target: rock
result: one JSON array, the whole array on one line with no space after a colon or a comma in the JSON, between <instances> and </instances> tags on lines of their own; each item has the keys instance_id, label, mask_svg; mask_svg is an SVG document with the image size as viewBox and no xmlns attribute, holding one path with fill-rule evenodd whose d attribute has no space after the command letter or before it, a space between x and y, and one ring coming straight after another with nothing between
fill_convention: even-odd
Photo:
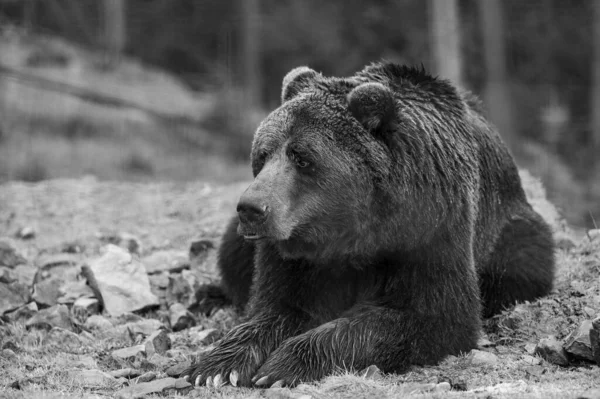
<instances>
[{"instance_id":1,"label":"rock","mask_svg":"<svg viewBox=\"0 0 600 399\"><path fill-rule=\"evenodd\" d=\"M476 345L480 348L489 347L493 346L493 343L488 339L484 336L481 336L478 341Z\"/></svg>"},{"instance_id":2,"label":"rock","mask_svg":"<svg viewBox=\"0 0 600 399\"><path fill-rule=\"evenodd\" d=\"M534 354L538 355L547 361L554 364L562 366L567 366L569 363L566 353L563 348L561 344L557 341L555 337L551 336L540 340L535 349Z\"/></svg>"},{"instance_id":3,"label":"rock","mask_svg":"<svg viewBox=\"0 0 600 399\"><path fill-rule=\"evenodd\" d=\"M521 357L521 361L526 364L529 365L537 365L541 363L541 359L538 358L533 356L528 355L524 355Z\"/></svg>"},{"instance_id":4,"label":"rock","mask_svg":"<svg viewBox=\"0 0 600 399\"><path fill-rule=\"evenodd\" d=\"M592 229L587 232L587 236L588 236L591 242L593 242L597 240L600 240L600 229Z\"/></svg>"},{"instance_id":5,"label":"rock","mask_svg":"<svg viewBox=\"0 0 600 399\"><path fill-rule=\"evenodd\" d=\"M84 326L86 329L91 330L107 331L113 328L113 324L109 320L104 317L100 315L92 315L86 319Z\"/></svg>"},{"instance_id":6,"label":"rock","mask_svg":"<svg viewBox=\"0 0 600 399\"><path fill-rule=\"evenodd\" d=\"M93 315L99 313L99 301L95 298L82 297L75 300L72 310L74 314L82 314Z\"/></svg>"},{"instance_id":7,"label":"rock","mask_svg":"<svg viewBox=\"0 0 600 399\"><path fill-rule=\"evenodd\" d=\"M139 383L148 382L153 380L156 378L156 374L154 372L150 371L148 372L147 372L138 377L137 382Z\"/></svg>"},{"instance_id":8,"label":"rock","mask_svg":"<svg viewBox=\"0 0 600 399\"><path fill-rule=\"evenodd\" d=\"M473 349L467 358L471 365L493 365L497 364L498 360L497 356L489 352L482 351Z\"/></svg>"},{"instance_id":9,"label":"rock","mask_svg":"<svg viewBox=\"0 0 600 399\"><path fill-rule=\"evenodd\" d=\"M218 340L220 336L220 332L216 329L205 329L207 330L199 331L194 340L194 344L195 343L202 345L209 345Z\"/></svg>"},{"instance_id":10,"label":"rock","mask_svg":"<svg viewBox=\"0 0 600 399\"><path fill-rule=\"evenodd\" d=\"M13 350L6 348L7 349L2 349L2 351L0 353L0 357L9 360L16 360L17 356Z\"/></svg>"},{"instance_id":11,"label":"rock","mask_svg":"<svg viewBox=\"0 0 600 399\"><path fill-rule=\"evenodd\" d=\"M140 376L141 372L138 370L131 368L125 368L117 370L111 371L109 373L112 377L117 378L134 378Z\"/></svg>"},{"instance_id":12,"label":"rock","mask_svg":"<svg viewBox=\"0 0 600 399\"><path fill-rule=\"evenodd\" d=\"M116 350L111 353L112 358L118 361L128 361L133 358L139 357L140 356L145 357L145 345L138 345L129 347Z\"/></svg>"},{"instance_id":13,"label":"rock","mask_svg":"<svg viewBox=\"0 0 600 399\"><path fill-rule=\"evenodd\" d=\"M166 353L171 347L171 341L167 333L163 329L155 332L146 339L145 344L145 350L148 357L149 357L157 353L162 355Z\"/></svg>"},{"instance_id":14,"label":"rock","mask_svg":"<svg viewBox=\"0 0 600 399\"><path fill-rule=\"evenodd\" d=\"M26 320L32 317L38 310L37 304L35 302L31 302L26 305L22 306L15 310L5 315L9 321L14 322Z\"/></svg>"},{"instance_id":15,"label":"rock","mask_svg":"<svg viewBox=\"0 0 600 399\"><path fill-rule=\"evenodd\" d=\"M183 251L169 250L160 250L162 251L157 251L143 258L142 262L148 274L156 274L164 271L173 272L179 272L185 269L189 269L190 265L187 254Z\"/></svg>"},{"instance_id":16,"label":"rock","mask_svg":"<svg viewBox=\"0 0 600 399\"><path fill-rule=\"evenodd\" d=\"M589 333L590 343L593 358L596 364L600 366L600 316L592 321L592 328Z\"/></svg>"},{"instance_id":17,"label":"rock","mask_svg":"<svg viewBox=\"0 0 600 399\"><path fill-rule=\"evenodd\" d=\"M127 339L128 338L135 340L136 337L140 337L144 338L150 336L156 331L165 327L159 320L151 319L145 319L135 322L125 323L117 326L106 332L111 335L116 336Z\"/></svg>"},{"instance_id":18,"label":"rock","mask_svg":"<svg viewBox=\"0 0 600 399\"><path fill-rule=\"evenodd\" d=\"M576 359L593 361L594 359L591 346L590 337L590 332L592 329L592 321L586 320L580 324L579 328L572 332L566 339L564 346L565 351Z\"/></svg>"},{"instance_id":19,"label":"rock","mask_svg":"<svg viewBox=\"0 0 600 399\"><path fill-rule=\"evenodd\" d=\"M68 253L57 253L55 254L43 254L38 256L35 260L35 264L37 268L45 271L49 271L55 268L59 267L63 267L67 270L69 270L73 267L78 265L80 261L80 256Z\"/></svg>"},{"instance_id":20,"label":"rock","mask_svg":"<svg viewBox=\"0 0 600 399\"><path fill-rule=\"evenodd\" d=\"M591 318L594 318L597 312L592 308L587 306L585 306L584 308L583 306L583 311L585 314L586 315Z\"/></svg>"},{"instance_id":21,"label":"rock","mask_svg":"<svg viewBox=\"0 0 600 399\"><path fill-rule=\"evenodd\" d=\"M169 283L169 273L165 271L165 272L158 273L150 275L149 276L149 280L152 286L153 286L160 289L165 289L168 287Z\"/></svg>"},{"instance_id":22,"label":"rock","mask_svg":"<svg viewBox=\"0 0 600 399\"><path fill-rule=\"evenodd\" d=\"M199 286L199 285L194 274L188 270L184 270L180 273L172 274L169 277L169 283L166 292L166 296L167 304L181 303L188 307L196 302L196 298L195 294Z\"/></svg>"},{"instance_id":23,"label":"rock","mask_svg":"<svg viewBox=\"0 0 600 399\"><path fill-rule=\"evenodd\" d=\"M12 244L10 241L3 239L0 242L0 266L5 266L9 268L13 268L18 265L27 263L26 259L18 253L16 248Z\"/></svg>"},{"instance_id":24,"label":"rock","mask_svg":"<svg viewBox=\"0 0 600 399\"><path fill-rule=\"evenodd\" d=\"M80 350L82 346L90 343L76 334L68 330L58 327L53 327L42 341L43 345L47 346L51 346L67 352L76 352Z\"/></svg>"},{"instance_id":25,"label":"rock","mask_svg":"<svg viewBox=\"0 0 600 399\"><path fill-rule=\"evenodd\" d=\"M539 365L530 365L532 366L527 366L524 368L525 372L531 376L538 378L540 378L544 371L545 371L544 367L543 367Z\"/></svg>"},{"instance_id":26,"label":"rock","mask_svg":"<svg viewBox=\"0 0 600 399\"><path fill-rule=\"evenodd\" d=\"M38 312L30 319L26 323L26 327L39 327L49 329L53 327L59 327L71 331L74 329L69 315L69 311L66 305L56 305L47 309L43 309Z\"/></svg>"},{"instance_id":27,"label":"rock","mask_svg":"<svg viewBox=\"0 0 600 399\"><path fill-rule=\"evenodd\" d=\"M50 278L39 282L34 285L34 291L32 297L37 304L41 306L52 306L58 304L58 299L61 295L60 288L63 282L57 278Z\"/></svg>"},{"instance_id":28,"label":"rock","mask_svg":"<svg viewBox=\"0 0 600 399\"><path fill-rule=\"evenodd\" d=\"M95 297L95 293L89 285L87 285L85 280L80 281L69 281L62 284L59 289L60 295L61 295L58 299L58 303L62 303L73 304L80 298L91 298Z\"/></svg>"},{"instance_id":29,"label":"rock","mask_svg":"<svg viewBox=\"0 0 600 399\"><path fill-rule=\"evenodd\" d=\"M183 304L179 303L175 303L169 307L169 319L171 327L173 331L179 331L195 326L196 322L194 316L187 309Z\"/></svg>"},{"instance_id":30,"label":"rock","mask_svg":"<svg viewBox=\"0 0 600 399\"><path fill-rule=\"evenodd\" d=\"M16 280L28 287L33 286L37 270L34 266L26 264L22 264L14 267L12 274Z\"/></svg>"},{"instance_id":31,"label":"rock","mask_svg":"<svg viewBox=\"0 0 600 399\"><path fill-rule=\"evenodd\" d=\"M581 394L576 397L576 399L600 399L600 389L598 388L593 388L587 390Z\"/></svg>"},{"instance_id":32,"label":"rock","mask_svg":"<svg viewBox=\"0 0 600 399\"><path fill-rule=\"evenodd\" d=\"M445 381L437 384L432 391L432 392L437 393L450 391L452 388L451 384L449 382Z\"/></svg>"},{"instance_id":33,"label":"rock","mask_svg":"<svg viewBox=\"0 0 600 399\"><path fill-rule=\"evenodd\" d=\"M524 349L528 354L533 355L535 351L536 345L536 344L529 342L528 343L524 345Z\"/></svg>"},{"instance_id":34,"label":"rock","mask_svg":"<svg viewBox=\"0 0 600 399\"><path fill-rule=\"evenodd\" d=\"M366 379L373 379L377 378L381 376L381 372L379 368L375 365L371 365L359 372L359 375Z\"/></svg>"},{"instance_id":35,"label":"rock","mask_svg":"<svg viewBox=\"0 0 600 399\"><path fill-rule=\"evenodd\" d=\"M571 236L567 233L562 231L557 231L554 235L554 240L557 248L567 251L570 250L576 246L575 242Z\"/></svg>"},{"instance_id":36,"label":"rock","mask_svg":"<svg viewBox=\"0 0 600 399\"><path fill-rule=\"evenodd\" d=\"M10 284L0 283L0 315L18 308L30 301L30 291L28 287L16 281Z\"/></svg>"},{"instance_id":37,"label":"rock","mask_svg":"<svg viewBox=\"0 0 600 399\"><path fill-rule=\"evenodd\" d=\"M35 230L30 226L25 226L23 227L17 231L16 236L16 237L21 239L23 240L27 240L35 238Z\"/></svg>"},{"instance_id":38,"label":"rock","mask_svg":"<svg viewBox=\"0 0 600 399\"><path fill-rule=\"evenodd\" d=\"M117 382L110 374L103 372L99 370L69 370L68 373L69 378L71 379L78 385L86 387L103 387L108 384L109 386Z\"/></svg>"},{"instance_id":39,"label":"rock","mask_svg":"<svg viewBox=\"0 0 600 399\"><path fill-rule=\"evenodd\" d=\"M192 363L189 359L185 361L176 363L176 364L166 369L165 372L168 376L175 377L177 377L181 375L184 371L190 367Z\"/></svg>"},{"instance_id":40,"label":"rock","mask_svg":"<svg viewBox=\"0 0 600 399\"><path fill-rule=\"evenodd\" d=\"M112 315L116 315L158 305L158 298L150 290L150 284L145 270L141 263L134 259L130 253L117 246L108 244L104 255L84 267L84 272L90 285L96 292L96 297L102 301L105 311Z\"/></svg>"},{"instance_id":41,"label":"rock","mask_svg":"<svg viewBox=\"0 0 600 399\"><path fill-rule=\"evenodd\" d=\"M136 236L127 232L123 232L118 235L118 245L126 250L130 253L140 255L142 252L142 247L141 240Z\"/></svg>"},{"instance_id":42,"label":"rock","mask_svg":"<svg viewBox=\"0 0 600 399\"><path fill-rule=\"evenodd\" d=\"M164 390L171 388L175 388L177 379L173 378L166 378L162 379L156 380L149 382L140 383L123 388L116 393L116 397L126 399L137 398L141 398L149 394L156 393L160 393Z\"/></svg>"}]
</instances>

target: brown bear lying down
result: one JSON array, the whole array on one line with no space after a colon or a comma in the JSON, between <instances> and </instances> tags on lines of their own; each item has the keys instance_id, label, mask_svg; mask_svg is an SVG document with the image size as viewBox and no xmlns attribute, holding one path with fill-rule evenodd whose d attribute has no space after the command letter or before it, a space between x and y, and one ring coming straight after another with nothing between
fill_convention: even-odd
<instances>
[{"instance_id":1,"label":"brown bear lying down","mask_svg":"<svg viewBox=\"0 0 600 399\"><path fill-rule=\"evenodd\" d=\"M434 364L447 356L475 348L482 319L516 302L540 297L551 291L554 271L553 239L548 226L527 202L515 164L502 140L485 119L475 98L419 69L391 64L373 64L350 78L328 78L304 66L293 70L283 80L282 105L271 113L256 130L251 154L254 180L238 201L237 214L229 224L220 249L221 289L234 305L246 308L247 320L230 331L203 360L184 372L195 385L228 383L245 386L291 385L316 380L340 370L358 370L373 364L386 372L402 372L412 365Z\"/></svg>"}]
</instances>

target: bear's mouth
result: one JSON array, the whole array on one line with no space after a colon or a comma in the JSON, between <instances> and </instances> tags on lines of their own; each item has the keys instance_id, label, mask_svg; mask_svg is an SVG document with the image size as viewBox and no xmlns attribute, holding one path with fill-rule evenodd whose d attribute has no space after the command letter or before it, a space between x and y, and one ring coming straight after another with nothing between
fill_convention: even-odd
<instances>
[{"instance_id":1,"label":"bear's mouth","mask_svg":"<svg viewBox=\"0 0 600 399\"><path fill-rule=\"evenodd\" d=\"M260 239L265 238L265 236L255 233L247 233L243 235L243 237L244 239L250 241L255 241Z\"/></svg>"}]
</instances>

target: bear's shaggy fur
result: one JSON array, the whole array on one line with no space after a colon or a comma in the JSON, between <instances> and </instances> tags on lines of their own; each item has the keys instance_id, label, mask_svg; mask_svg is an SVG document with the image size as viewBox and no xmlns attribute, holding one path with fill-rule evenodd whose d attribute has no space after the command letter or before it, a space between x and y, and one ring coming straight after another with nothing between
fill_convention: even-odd
<instances>
[{"instance_id":1,"label":"bear's shaggy fur","mask_svg":"<svg viewBox=\"0 0 600 399\"><path fill-rule=\"evenodd\" d=\"M484 118L474 97L418 69L391 64L372 64L351 78L328 78L304 66L291 71L283 81L282 104L263 121L255 134L252 151L253 182L239 200L237 216L231 220L219 251L224 292L239 308L246 304L247 321L231 330L203 360L185 372L196 385L222 380L245 385L269 386L275 382L286 385L319 379L340 369L359 370L375 363L384 372L401 372L411 365L431 364L476 347L482 317L491 315L516 302L544 296L551 290L554 271L553 239L548 226L527 202L514 161L496 132Z\"/></svg>"}]
</instances>

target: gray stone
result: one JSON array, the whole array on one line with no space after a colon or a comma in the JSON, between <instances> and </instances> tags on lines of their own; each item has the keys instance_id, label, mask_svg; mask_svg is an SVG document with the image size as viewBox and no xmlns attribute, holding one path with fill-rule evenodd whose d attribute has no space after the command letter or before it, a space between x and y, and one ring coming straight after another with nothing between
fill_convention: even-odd
<instances>
[{"instance_id":1,"label":"gray stone","mask_svg":"<svg viewBox=\"0 0 600 399\"><path fill-rule=\"evenodd\" d=\"M27 264L16 265L12 271L12 276L18 281L26 286L30 287L33 285L37 270L34 266Z\"/></svg>"},{"instance_id":2,"label":"gray stone","mask_svg":"<svg viewBox=\"0 0 600 399\"><path fill-rule=\"evenodd\" d=\"M84 313L91 315L97 314L99 311L99 301L95 298L82 297L75 300L72 310L76 315L79 312L83 314Z\"/></svg>"},{"instance_id":3,"label":"gray stone","mask_svg":"<svg viewBox=\"0 0 600 399\"><path fill-rule=\"evenodd\" d=\"M18 230L16 236L21 239L26 240L32 239L35 238L35 231L33 227L29 226L24 226Z\"/></svg>"},{"instance_id":4,"label":"gray stone","mask_svg":"<svg viewBox=\"0 0 600 399\"><path fill-rule=\"evenodd\" d=\"M4 314L4 313L18 308L29 302L30 296L30 291L29 287L16 281L10 284L0 283L0 314Z\"/></svg>"},{"instance_id":5,"label":"gray stone","mask_svg":"<svg viewBox=\"0 0 600 399\"><path fill-rule=\"evenodd\" d=\"M99 370L69 370L68 373L69 377L78 385L86 387L101 387L114 384L117 382L112 376L107 373L103 372Z\"/></svg>"},{"instance_id":6,"label":"gray stone","mask_svg":"<svg viewBox=\"0 0 600 399\"><path fill-rule=\"evenodd\" d=\"M165 372L168 376L175 377L179 376L183 372L190 367L192 363L189 359L185 361L176 363L176 364L166 369Z\"/></svg>"},{"instance_id":7,"label":"gray stone","mask_svg":"<svg viewBox=\"0 0 600 399\"><path fill-rule=\"evenodd\" d=\"M176 387L176 378L165 378L148 382L140 383L123 388L116 393L116 397L126 399L137 398L141 398L149 394L156 393L160 393L167 389Z\"/></svg>"},{"instance_id":8,"label":"gray stone","mask_svg":"<svg viewBox=\"0 0 600 399\"><path fill-rule=\"evenodd\" d=\"M593 361L594 359L591 346L590 337L590 332L592 329L592 321L586 320L581 323L579 327L568 336L565 343L564 348L567 353L577 359Z\"/></svg>"},{"instance_id":9,"label":"gray stone","mask_svg":"<svg viewBox=\"0 0 600 399\"><path fill-rule=\"evenodd\" d=\"M363 370L359 373L362 377L368 379L372 379L377 378L381 376L381 372L379 368L375 365L371 365Z\"/></svg>"},{"instance_id":10,"label":"gray stone","mask_svg":"<svg viewBox=\"0 0 600 399\"><path fill-rule=\"evenodd\" d=\"M179 331L195 326L196 322L194 316L187 309L183 304L179 303L175 303L169 307L169 319L171 327L175 331Z\"/></svg>"},{"instance_id":11,"label":"gray stone","mask_svg":"<svg viewBox=\"0 0 600 399\"><path fill-rule=\"evenodd\" d=\"M592 321L592 328L589 334L590 342L593 358L596 364L600 366L600 316Z\"/></svg>"},{"instance_id":12,"label":"gray stone","mask_svg":"<svg viewBox=\"0 0 600 399\"><path fill-rule=\"evenodd\" d=\"M220 338L220 332L216 329L208 329L198 332L193 342L202 345L209 345L211 344Z\"/></svg>"},{"instance_id":13,"label":"gray stone","mask_svg":"<svg viewBox=\"0 0 600 399\"><path fill-rule=\"evenodd\" d=\"M34 291L32 297L35 302L39 305L44 306L52 306L58 304L58 298L61 296L60 287L64 282L57 278L50 278L39 282L34 285Z\"/></svg>"},{"instance_id":14,"label":"gray stone","mask_svg":"<svg viewBox=\"0 0 600 399\"><path fill-rule=\"evenodd\" d=\"M135 346L129 347L116 350L111 353L112 358L118 361L127 361L133 358L140 356L145 357L145 345L137 345Z\"/></svg>"},{"instance_id":15,"label":"gray stone","mask_svg":"<svg viewBox=\"0 0 600 399\"><path fill-rule=\"evenodd\" d=\"M541 363L541 359L540 358L528 355L522 355L521 360L524 363L528 365L538 365Z\"/></svg>"},{"instance_id":16,"label":"gray stone","mask_svg":"<svg viewBox=\"0 0 600 399\"><path fill-rule=\"evenodd\" d=\"M162 355L166 353L171 347L171 341L165 330L160 330L155 332L151 335L145 340L145 351L149 357L157 353Z\"/></svg>"},{"instance_id":17,"label":"gray stone","mask_svg":"<svg viewBox=\"0 0 600 399\"><path fill-rule=\"evenodd\" d=\"M0 239L0 266L5 266L11 268L13 268L20 264L26 264L26 259L18 253L16 247L12 244L11 240L5 239Z\"/></svg>"},{"instance_id":18,"label":"gray stone","mask_svg":"<svg viewBox=\"0 0 600 399\"><path fill-rule=\"evenodd\" d=\"M470 353L467 359L471 365L495 365L498 361L498 357L492 353L484 351L474 349Z\"/></svg>"},{"instance_id":19,"label":"gray stone","mask_svg":"<svg viewBox=\"0 0 600 399\"><path fill-rule=\"evenodd\" d=\"M83 298L91 298L95 297L95 293L90 286L86 284L86 281L69 281L64 283L60 285L59 291L61 296L57 299L59 303L74 304L78 299Z\"/></svg>"},{"instance_id":20,"label":"gray stone","mask_svg":"<svg viewBox=\"0 0 600 399\"><path fill-rule=\"evenodd\" d=\"M168 305L171 305L175 303L181 303L187 307L188 307L196 302L195 294L199 286L199 285L194 274L188 270L184 270L180 273L172 273L169 277L169 283L166 292L166 300Z\"/></svg>"},{"instance_id":21,"label":"gray stone","mask_svg":"<svg viewBox=\"0 0 600 399\"><path fill-rule=\"evenodd\" d=\"M111 335L117 337L125 338L140 337L144 338L150 336L156 331L165 327L159 320L153 319L144 319L139 321L135 322L126 323L121 325L118 325L106 332Z\"/></svg>"},{"instance_id":22,"label":"gray stone","mask_svg":"<svg viewBox=\"0 0 600 399\"><path fill-rule=\"evenodd\" d=\"M15 310L11 312L5 314L9 321L15 322L20 321L27 320L37 313L38 309L36 302L31 302L26 305L22 306Z\"/></svg>"},{"instance_id":23,"label":"gray stone","mask_svg":"<svg viewBox=\"0 0 600 399\"><path fill-rule=\"evenodd\" d=\"M14 360L18 357L17 356L13 350L6 348L8 349L2 349L0 353L0 357L1 357L8 360Z\"/></svg>"},{"instance_id":24,"label":"gray stone","mask_svg":"<svg viewBox=\"0 0 600 399\"><path fill-rule=\"evenodd\" d=\"M555 337L551 336L540 340L535 349L534 354L538 355L547 361L554 364L562 366L567 366L569 363L566 353L563 348L561 344L557 341Z\"/></svg>"},{"instance_id":25,"label":"gray stone","mask_svg":"<svg viewBox=\"0 0 600 399\"><path fill-rule=\"evenodd\" d=\"M141 373L139 370L131 368L124 368L118 370L110 371L109 373L112 377L117 378L133 378L137 377L141 375Z\"/></svg>"},{"instance_id":26,"label":"gray stone","mask_svg":"<svg viewBox=\"0 0 600 399\"><path fill-rule=\"evenodd\" d=\"M26 322L26 327L39 327L49 329L53 327L58 327L72 331L73 327L69 314L69 311L66 305L55 305L55 306L38 311L33 317Z\"/></svg>"},{"instance_id":27,"label":"gray stone","mask_svg":"<svg viewBox=\"0 0 600 399\"><path fill-rule=\"evenodd\" d=\"M37 268L42 270L49 271L52 269L60 267L64 267L68 270L72 269L73 266L77 266L80 261L80 256L75 254L60 252L62 253L50 254L43 254L38 256L35 260L35 264Z\"/></svg>"},{"instance_id":28,"label":"gray stone","mask_svg":"<svg viewBox=\"0 0 600 399\"><path fill-rule=\"evenodd\" d=\"M185 251L167 250L159 250L143 258L142 262L148 274L153 274L165 271L172 272L179 272L185 269L189 269L190 265L188 255Z\"/></svg>"},{"instance_id":29,"label":"gray stone","mask_svg":"<svg viewBox=\"0 0 600 399\"><path fill-rule=\"evenodd\" d=\"M138 377L137 381L138 383L149 382L155 379L157 374L151 371L150 371L148 372L147 372Z\"/></svg>"},{"instance_id":30,"label":"gray stone","mask_svg":"<svg viewBox=\"0 0 600 399\"><path fill-rule=\"evenodd\" d=\"M144 268L140 262L133 258L130 253L119 247L109 244L106 248L105 254L92 262L84 270L89 283L97 292L97 296L103 303L105 311L112 315L116 315L158 305L158 298L151 292L148 277Z\"/></svg>"},{"instance_id":31,"label":"gray stone","mask_svg":"<svg viewBox=\"0 0 600 399\"><path fill-rule=\"evenodd\" d=\"M92 315L86 319L84 326L86 329L91 330L105 331L109 330L113 328L113 324L109 320L103 316L99 315Z\"/></svg>"}]
</instances>

